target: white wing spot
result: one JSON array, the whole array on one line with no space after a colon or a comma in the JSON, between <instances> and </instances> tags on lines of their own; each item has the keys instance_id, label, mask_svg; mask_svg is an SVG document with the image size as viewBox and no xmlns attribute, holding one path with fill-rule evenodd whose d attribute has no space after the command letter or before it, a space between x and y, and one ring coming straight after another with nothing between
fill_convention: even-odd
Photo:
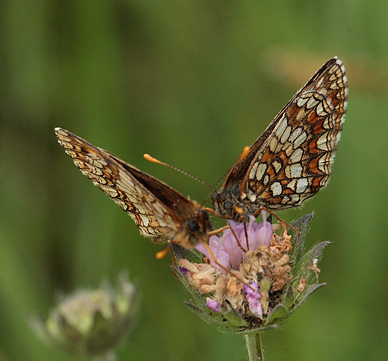
<instances>
[{"instance_id":1,"label":"white wing spot","mask_svg":"<svg viewBox=\"0 0 388 361\"><path fill-rule=\"evenodd\" d=\"M331 129L332 127L332 122L330 120L330 116L328 117L326 117L323 123L322 127L325 129Z\"/></svg>"},{"instance_id":2,"label":"white wing spot","mask_svg":"<svg viewBox=\"0 0 388 361\"><path fill-rule=\"evenodd\" d=\"M257 197L257 195L253 192L250 190L249 189L248 196L249 199L252 203L256 201Z\"/></svg>"},{"instance_id":3,"label":"white wing spot","mask_svg":"<svg viewBox=\"0 0 388 361\"><path fill-rule=\"evenodd\" d=\"M302 131L302 129L303 128L299 127L295 129L292 133L289 138L289 141L293 142L294 140L298 138Z\"/></svg>"},{"instance_id":4,"label":"white wing spot","mask_svg":"<svg viewBox=\"0 0 388 361\"><path fill-rule=\"evenodd\" d=\"M307 103L307 109L310 109L314 107L318 104L318 102L320 101L316 100L312 95Z\"/></svg>"},{"instance_id":5,"label":"white wing spot","mask_svg":"<svg viewBox=\"0 0 388 361\"><path fill-rule=\"evenodd\" d=\"M276 152L277 144L278 146L278 141L276 137L272 137L271 141L270 139L269 147L271 152L274 153Z\"/></svg>"},{"instance_id":6,"label":"white wing spot","mask_svg":"<svg viewBox=\"0 0 388 361\"><path fill-rule=\"evenodd\" d=\"M298 178L301 176L303 169L303 168L300 163L295 163L297 164L290 165L286 167L285 172L287 177L290 178Z\"/></svg>"},{"instance_id":7,"label":"white wing spot","mask_svg":"<svg viewBox=\"0 0 388 361\"><path fill-rule=\"evenodd\" d=\"M329 169L328 167L331 161L331 158L326 155L328 154L324 154L319 160L318 164L318 168L324 173L329 173Z\"/></svg>"},{"instance_id":8,"label":"white wing spot","mask_svg":"<svg viewBox=\"0 0 388 361\"><path fill-rule=\"evenodd\" d=\"M270 186L273 196L279 196L282 192L282 187L280 183L278 182L274 182L271 186L271 188Z\"/></svg>"},{"instance_id":9,"label":"white wing spot","mask_svg":"<svg viewBox=\"0 0 388 361\"><path fill-rule=\"evenodd\" d=\"M282 203L283 204L287 204L290 200L291 199L287 196L285 196L284 198L283 196Z\"/></svg>"},{"instance_id":10,"label":"white wing spot","mask_svg":"<svg viewBox=\"0 0 388 361\"><path fill-rule=\"evenodd\" d=\"M327 151L329 150L327 145L328 141L327 139L328 133L326 132L320 136L317 140L317 147L322 150Z\"/></svg>"},{"instance_id":11,"label":"white wing spot","mask_svg":"<svg viewBox=\"0 0 388 361\"><path fill-rule=\"evenodd\" d=\"M100 183L100 188L112 198L114 198L118 196L118 192L113 188L112 187L101 184Z\"/></svg>"},{"instance_id":12,"label":"white wing spot","mask_svg":"<svg viewBox=\"0 0 388 361\"><path fill-rule=\"evenodd\" d=\"M252 168L249 175L249 179L254 179L255 177L256 172L259 165L259 162L255 162L255 163Z\"/></svg>"},{"instance_id":13,"label":"white wing spot","mask_svg":"<svg viewBox=\"0 0 388 361\"><path fill-rule=\"evenodd\" d=\"M304 105L308 100L308 98L303 98L301 94L301 97L297 99L297 103L296 101L297 106L301 108L301 107L305 106Z\"/></svg>"},{"instance_id":14,"label":"white wing spot","mask_svg":"<svg viewBox=\"0 0 388 361\"><path fill-rule=\"evenodd\" d=\"M286 128L288 123L287 119L283 114L283 116L279 124L279 125L275 131L275 135L279 138L280 138Z\"/></svg>"},{"instance_id":15,"label":"white wing spot","mask_svg":"<svg viewBox=\"0 0 388 361\"><path fill-rule=\"evenodd\" d=\"M291 133L291 128L292 130L291 126L288 126L284 132L283 133L280 140L282 142L280 143L285 143L289 137Z\"/></svg>"},{"instance_id":16,"label":"white wing spot","mask_svg":"<svg viewBox=\"0 0 388 361\"><path fill-rule=\"evenodd\" d=\"M290 159L291 163L295 163L300 161L302 157L303 153L303 150L301 148L297 148L299 149L296 149L290 157Z\"/></svg>"},{"instance_id":17,"label":"white wing spot","mask_svg":"<svg viewBox=\"0 0 388 361\"><path fill-rule=\"evenodd\" d=\"M144 226L148 227L150 223L150 219L142 214L139 214L140 219L141 217L142 222L144 225Z\"/></svg>"},{"instance_id":18,"label":"white wing spot","mask_svg":"<svg viewBox=\"0 0 388 361\"><path fill-rule=\"evenodd\" d=\"M316 114L321 117L328 115L328 114L324 108L322 103L318 103L320 104L316 107Z\"/></svg>"},{"instance_id":19,"label":"white wing spot","mask_svg":"<svg viewBox=\"0 0 388 361\"><path fill-rule=\"evenodd\" d=\"M296 139L294 143L294 148L298 148L306 139L307 138L307 134L308 133L304 132L297 138Z\"/></svg>"},{"instance_id":20,"label":"white wing spot","mask_svg":"<svg viewBox=\"0 0 388 361\"><path fill-rule=\"evenodd\" d=\"M307 178L300 178L299 180L298 178L296 192L299 193L303 193L306 189L309 183L308 182Z\"/></svg>"},{"instance_id":21,"label":"white wing spot","mask_svg":"<svg viewBox=\"0 0 388 361\"><path fill-rule=\"evenodd\" d=\"M281 171L282 164L279 162L275 160L276 161L272 162L272 166L274 167L276 173L279 173L280 169Z\"/></svg>"},{"instance_id":22,"label":"white wing spot","mask_svg":"<svg viewBox=\"0 0 388 361\"><path fill-rule=\"evenodd\" d=\"M269 176L267 173L265 177L264 176L263 184L266 185L268 184L269 180Z\"/></svg>"},{"instance_id":23,"label":"white wing spot","mask_svg":"<svg viewBox=\"0 0 388 361\"><path fill-rule=\"evenodd\" d=\"M296 179L293 179L292 181L287 184L287 187L294 191L295 191L296 183Z\"/></svg>"},{"instance_id":24,"label":"white wing spot","mask_svg":"<svg viewBox=\"0 0 388 361\"><path fill-rule=\"evenodd\" d=\"M267 168L267 164L263 163L260 163L258 166L257 172L256 174L256 178L259 182L260 181L265 173L265 172Z\"/></svg>"}]
</instances>

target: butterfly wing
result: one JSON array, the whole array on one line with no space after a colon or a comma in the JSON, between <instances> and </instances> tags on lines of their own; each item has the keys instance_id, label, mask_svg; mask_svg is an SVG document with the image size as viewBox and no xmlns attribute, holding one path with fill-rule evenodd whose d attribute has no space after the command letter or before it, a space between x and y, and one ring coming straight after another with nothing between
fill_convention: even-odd
<instances>
[{"instance_id":1,"label":"butterfly wing","mask_svg":"<svg viewBox=\"0 0 388 361\"><path fill-rule=\"evenodd\" d=\"M189 248L196 244L207 240L207 233L211 228L209 220L197 204L189 200L166 184L128 164L107 151L94 146L85 140L66 130L57 127L55 131L59 142L66 152L73 160L75 164L88 178L111 198L126 212L133 218L143 236L149 237L155 242L159 243L171 238L184 247Z\"/></svg>"},{"instance_id":2,"label":"butterfly wing","mask_svg":"<svg viewBox=\"0 0 388 361\"><path fill-rule=\"evenodd\" d=\"M330 169L343 125L348 89L344 66L342 62L336 58L332 58L323 65L304 87L299 90L279 113L264 132L251 147L246 157L235 164L227 178L220 192L215 198L220 213L233 216L233 206L226 210L222 202L232 204L242 208L245 214L253 214L261 207L273 210L279 210L298 206L306 199L312 196L327 183L330 173Z\"/></svg>"}]
</instances>

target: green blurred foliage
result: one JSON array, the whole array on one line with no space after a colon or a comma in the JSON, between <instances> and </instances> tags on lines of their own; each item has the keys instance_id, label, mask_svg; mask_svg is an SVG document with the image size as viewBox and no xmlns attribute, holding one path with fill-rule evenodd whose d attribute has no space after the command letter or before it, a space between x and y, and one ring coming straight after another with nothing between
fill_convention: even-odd
<instances>
[{"instance_id":1,"label":"green blurred foliage","mask_svg":"<svg viewBox=\"0 0 388 361\"><path fill-rule=\"evenodd\" d=\"M53 131L54 126L66 128L164 181L201 202L209 195L210 189L174 171L145 161L141 155L146 152L177 166L215 186L245 146L251 144L288 100L328 58L337 55L345 62L350 87L347 117L330 184L301 209L284 212L280 215L288 221L315 210L308 242L332 240L321 263L320 281L328 282L328 286L318 291L289 321L281 331L267 331L263 339L267 360L383 360L388 352L387 340L386 233L388 161L388 101L388 1L318 1L203 1L49 1L3 0L0 5L0 160L0 360L71 360L65 355L59 355L40 344L26 322L26 317L33 313L47 314L58 292L68 292L80 286L98 286L103 277L114 279L123 268L129 270L130 278L140 280L143 292L143 303L137 326L118 354L120 360L246 360L243 338L222 334L206 325L183 305L188 296L171 273L168 257L158 262L154 256L161 248L140 236L132 220L80 174L57 143Z\"/></svg>"}]
</instances>

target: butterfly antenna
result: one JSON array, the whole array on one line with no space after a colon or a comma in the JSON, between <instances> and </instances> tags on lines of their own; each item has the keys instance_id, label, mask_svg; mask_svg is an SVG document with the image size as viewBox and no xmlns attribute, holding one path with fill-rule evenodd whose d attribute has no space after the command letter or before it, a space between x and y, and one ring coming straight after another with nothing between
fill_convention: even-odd
<instances>
[{"instance_id":1,"label":"butterfly antenna","mask_svg":"<svg viewBox=\"0 0 388 361\"><path fill-rule=\"evenodd\" d=\"M167 163L161 161L153 157L148 154L143 154L144 158L149 161L154 163L163 165L173 169L203 184L211 189L215 192L215 188L214 188L204 181L182 170L178 168Z\"/></svg>"},{"instance_id":2,"label":"butterfly antenna","mask_svg":"<svg viewBox=\"0 0 388 361\"><path fill-rule=\"evenodd\" d=\"M241 160L245 158L248 153L250 149L250 147L249 146L245 146L242 152L237 160L233 166L229 169L228 170L220 179L217 183L215 187L213 188L218 189L219 186L228 175L237 163L241 161Z\"/></svg>"},{"instance_id":3,"label":"butterfly antenna","mask_svg":"<svg viewBox=\"0 0 388 361\"><path fill-rule=\"evenodd\" d=\"M214 193L218 193L217 192L216 190L218 189L220 185L228 175L233 167L234 167L234 165L229 169L227 171L224 175L220 178L215 187L211 187L211 188ZM249 146L245 146L243 150L238 159L235 163L236 164L242 160L248 153L250 149L250 147ZM210 196L211 193L205 197L205 201L202 203L204 204ZM218 215L212 212L210 212L216 215ZM208 210L209 212L209 209Z\"/></svg>"}]
</instances>

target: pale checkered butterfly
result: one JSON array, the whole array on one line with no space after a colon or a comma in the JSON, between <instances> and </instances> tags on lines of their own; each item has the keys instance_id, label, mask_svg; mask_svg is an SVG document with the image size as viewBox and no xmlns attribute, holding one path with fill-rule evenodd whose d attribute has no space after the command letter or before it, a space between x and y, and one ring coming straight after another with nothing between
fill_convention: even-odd
<instances>
[{"instance_id":1,"label":"pale checkered butterfly","mask_svg":"<svg viewBox=\"0 0 388 361\"><path fill-rule=\"evenodd\" d=\"M249 215L257 216L262 209L270 212L300 206L304 200L316 194L327 182L331 173L331 167L344 122L347 102L348 91L347 80L343 63L335 57L326 62L307 83L304 87L299 90L273 120L264 132L234 165L219 192L213 197L214 213L228 219L248 221Z\"/></svg>"},{"instance_id":2,"label":"pale checkered butterfly","mask_svg":"<svg viewBox=\"0 0 388 361\"><path fill-rule=\"evenodd\" d=\"M85 140L70 132L60 128L55 129L59 143L73 160L75 165L96 185L111 198L126 212L132 217L138 227L141 234L146 237L150 237L155 243L170 241L186 248L193 248L199 243L207 243L210 231L213 229L207 212L197 203L188 199L168 185L125 162L112 154L91 144Z\"/></svg>"}]
</instances>

